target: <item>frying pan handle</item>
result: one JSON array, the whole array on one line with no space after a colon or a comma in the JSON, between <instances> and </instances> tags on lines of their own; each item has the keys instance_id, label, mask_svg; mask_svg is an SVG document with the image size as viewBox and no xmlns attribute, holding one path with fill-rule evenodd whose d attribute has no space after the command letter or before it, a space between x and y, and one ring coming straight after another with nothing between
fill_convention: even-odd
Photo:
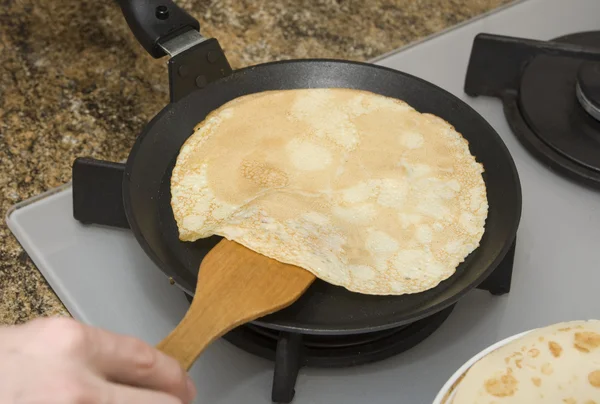
<instances>
[{"instance_id":1,"label":"frying pan handle","mask_svg":"<svg viewBox=\"0 0 600 404\"><path fill-rule=\"evenodd\" d=\"M120 7L131 30L137 39L150 55L155 58L159 58L166 55L166 53L159 44L188 30L192 29L199 31L200 27L199 22L170 0L117 0Z\"/></svg>"}]
</instances>

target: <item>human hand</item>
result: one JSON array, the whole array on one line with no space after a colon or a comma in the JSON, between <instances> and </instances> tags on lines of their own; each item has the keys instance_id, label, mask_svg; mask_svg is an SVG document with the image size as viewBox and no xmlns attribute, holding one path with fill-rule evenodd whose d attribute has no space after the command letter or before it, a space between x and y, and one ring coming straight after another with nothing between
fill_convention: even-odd
<instances>
[{"instance_id":1,"label":"human hand","mask_svg":"<svg viewBox=\"0 0 600 404\"><path fill-rule=\"evenodd\" d=\"M55 404L134 404L190 404L195 396L195 388L185 372L176 361L140 340L111 333L97 328L86 326L68 318L46 318L34 320L24 325L10 327L0 327L0 403Z\"/></svg>"}]
</instances>

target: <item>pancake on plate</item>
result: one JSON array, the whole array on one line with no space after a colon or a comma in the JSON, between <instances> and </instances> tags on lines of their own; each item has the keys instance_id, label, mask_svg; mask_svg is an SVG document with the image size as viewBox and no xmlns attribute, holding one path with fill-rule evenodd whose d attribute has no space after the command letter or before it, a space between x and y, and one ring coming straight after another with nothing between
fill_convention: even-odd
<instances>
[{"instance_id":1,"label":"pancake on plate","mask_svg":"<svg viewBox=\"0 0 600 404\"><path fill-rule=\"evenodd\" d=\"M535 330L497 349L480 360L470 368L455 388L454 398L447 404L600 404L600 320L560 323Z\"/></svg>"},{"instance_id":2,"label":"pancake on plate","mask_svg":"<svg viewBox=\"0 0 600 404\"><path fill-rule=\"evenodd\" d=\"M214 235L224 236L268 257L304 268L323 280L356 292L378 295L418 293L432 288L455 273L457 266L477 247L483 234L488 208L482 165L470 153L468 143L449 123L433 115L420 113L403 101L364 91L348 89L298 89L264 92L243 96L228 102L207 116L181 148L171 178L171 202L181 241L192 241Z\"/></svg>"}]
</instances>

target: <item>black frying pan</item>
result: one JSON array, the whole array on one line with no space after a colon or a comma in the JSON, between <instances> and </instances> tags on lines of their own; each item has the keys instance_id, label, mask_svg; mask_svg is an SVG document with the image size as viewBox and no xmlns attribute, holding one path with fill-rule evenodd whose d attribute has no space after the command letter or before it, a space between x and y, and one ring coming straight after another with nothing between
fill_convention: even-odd
<instances>
[{"instance_id":1,"label":"black frying pan","mask_svg":"<svg viewBox=\"0 0 600 404\"><path fill-rule=\"evenodd\" d=\"M184 290L193 295L200 261L219 240L218 236L192 243L179 241L175 222L171 211L169 183L172 169L181 146L193 131L193 127L219 106L239 96L267 90L324 87L354 88L404 100L419 111L432 113L450 122L469 142L471 151L485 167L484 178L488 191L489 211L485 233L478 248L458 267L456 274L433 289L419 294L399 296L371 296L354 293L318 280L302 298L290 307L254 322L265 327L314 334L340 334L370 332L410 323L446 308L483 281L503 259L515 239L521 212L521 189L516 168L506 147L492 127L475 111L453 95L430 83L405 73L369 64L330 60L298 60L264 64L232 71L217 41L213 39L199 43L178 54L177 48L186 48L176 42L192 36L198 42L199 23L168 0L119 0L131 30L153 57L165 56L165 49L175 54L169 61L171 101L145 128L137 139L127 161L123 183L123 199L128 222L139 243L155 263Z\"/></svg>"}]
</instances>

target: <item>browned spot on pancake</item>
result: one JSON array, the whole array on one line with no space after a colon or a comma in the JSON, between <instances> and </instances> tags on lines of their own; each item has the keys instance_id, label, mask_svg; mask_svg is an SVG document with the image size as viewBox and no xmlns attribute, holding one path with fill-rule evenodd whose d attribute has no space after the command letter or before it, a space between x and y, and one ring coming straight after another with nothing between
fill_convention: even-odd
<instances>
[{"instance_id":1,"label":"browned spot on pancake","mask_svg":"<svg viewBox=\"0 0 600 404\"><path fill-rule=\"evenodd\" d=\"M518 357L520 358L524 355L523 354L519 352L516 352L512 354L505 358L505 363L507 364L509 363L511 359Z\"/></svg>"},{"instance_id":2,"label":"browned spot on pancake","mask_svg":"<svg viewBox=\"0 0 600 404\"><path fill-rule=\"evenodd\" d=\"M269 188L272 187L276 188L285 186L288 181L288 177L282 170L264 163L256 161L244 161L240 166L242 176L246 179L261 187L265 187Z\"/></svg>"},{"instance_id":3,"label":"browned spot on pancake","mask_svg":"<svg viewBox=\"0 0 600 404\"><path fill-rule=\"evenodd\" d=\"M596 370L594 371L589 373L588 376L588 380L591 385L595 387L600 388L600 370Z\"/></svg>"},{"instance_id":4,"label":"browned spot on pancake","mask_svg":"<svg viewBox=\"0 0 600 404\"><path fill-rule=\"evenodd\" d=\"M574 347L580 351L588 353L592 350L600 346L600 334L593 332L576 332L574 339Z\"/></svg>"},{"instance_id":5,"label":"browned spot on pancake","mask_svg":"<svg viewBox=\"0 0 600 404\"><path fill-rule=\"evenodd\" d=\"M539 356L540 352L538 349L534 348L528 351L528 355L533 358L537 358L535 357Z\"/></svg>"},{"instance_id":6,"label":"browned spot on pancake","mask_svg":"<svg viewBox=\"0 0 600 404\"><path fill-rule=\"evenodd\" d=\"M541 372L545 375L549 375L553 373L553 368L551 364L549 363L544 363L546 364L542 365Z\"/></svg>"},{"instance_id":7,"label":"browned spot on pancake","mask_svg":"<svg viewBox=\"0 0 600 404\"><path fill-rule=\"evenodd\" d=\"M505 358L505 364L509 365L510 360L515 358L519 358L520 359L516 359L515 362L520 361L523 356L524 355L520 352L514 352L514 353Z\"/></svg>"},{"instance_id":8,"label":"browned spot on pancake","mask_svg":"<svg viewBox=\"0 0 600 404\"><path fill-rule=\"evenodd\" d=\"M518 381L517 381L512 374L512 370L509 368L506 373L498 378L494 378L486 380L484 384L486 392L493 396L498 397L502 397L513 396L517 390Z\"/></svg>"},{"instance_id":9,"label":"browned spot on pancake","mask_svg":"<svg viewBox=\"0 0 600 404\"><path fill-rule=\"evenodd\" d=\"M531 379L533 383L536 387L539 387L541 384L541 379L537 377L532 377L532 379Z\"/></svg>"},{"instance_id":10,"label":"browned spot on pancake","mask_svg":"<svg viewBox=\"0 0 600 404\"><path fill-rule=\"evenodd\" d=\"M538 338L539 342L543 342L544 341L544 337L541 336Z\"/></svg>"},{"instance_id":11,"label":"browned spot on pancake","mask_svg":"<svg viewBox=\"0 0 600 404\"><path fill-rule=\"evenodd\" d=\"M583 403L585 404L595 404L597 403L593 400L588 400Z\"/></svg>"},{"instance_id":12,"label":"browned spot on pancake","mask_svg":"<svg viewBox=\"0 0 600 404\"><path fill-rule=\"evenodd\" d=\"M517 359L515 362L516 367L520 369L522 368L521 362L522 364L522 359Z\"/></svg>"},{"instance_id":13,"label":"browned spot on pancake","mask_svg":"<svg viewBox=\"0 0 600 404\"><path fill-rule=\"evenodd\" d=\"M562 328L558 329L558 331L565 332L569 331L570 330L572 329L569 327L565 327L567 328Z\"/></svg>"},{"instance_id":14,"label":"browned spot on pancake","mask_svg":"<svg viewBox=\"0 0 600 404\"><path fill-rule=\"evenodd\" d=\"M560 356L562 352L562 348L560 344L559 344L554 341L549 341L548 344L549 348L551 352L554 357L558 357Z\"/></svg>"},{"instance_id":15,"label":"browned spot on pancake","mask_svg":"<svg viewBox=\"0 0 600 404\"><path fill-rule=\"evenodd\" d=\"M572 398L565 398L567 399L563 399L563 402L567 404L577 404L576 400Z\"/></svg>"}]
</instances>

